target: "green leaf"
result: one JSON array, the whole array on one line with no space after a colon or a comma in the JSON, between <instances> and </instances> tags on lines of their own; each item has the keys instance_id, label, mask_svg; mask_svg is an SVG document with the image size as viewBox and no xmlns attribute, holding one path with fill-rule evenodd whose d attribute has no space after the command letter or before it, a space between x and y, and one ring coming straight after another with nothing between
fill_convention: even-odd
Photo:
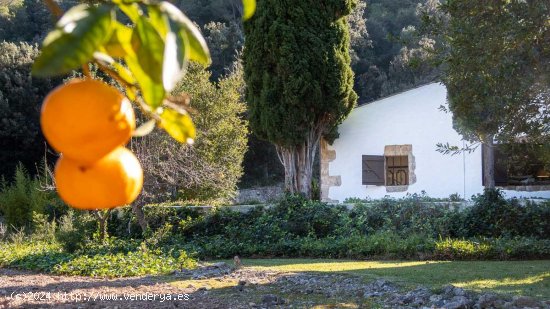
<instances>
[{"instance_id":1,"label":"green leaf","mask_svg":"<svg viewBox=\"0 0 550 309\"><path fill-rule=\"evenodd\" d=\"M256 8L256 1L254 0L242 0L243 4L243 20L247 20L253 16L255 12Z\"/></svg>"},{"instance_id":2,"label":"green leaf","mask_svg":"<svg viewBox=\"0 0 550 309\"><path fill-rule=\"evenodd\" d=\"M120 78L121 78L127 83L131 85L135 85L138 83L137 82L135 78L132 74L126 67L121 64L115 61L112 65L114 69L118 74ZM131 101L135 100L137 96L133 88L128 87L124 87L125 90L128 97Z\"/></svg>"},{"instance_id":3,"label":"green leaf","mask_svg":"<svg viewBox=\"0 0 550 309\"><path fill-rule=\"evenodd\" d=\"M150 5L148 7L149 19L154 28L159 32L162 38L164 38L164 50L162 72L162 79L164 88L168 93L172 90L183 75L185 64L188 58L188 43L187 38L181 30L181 26L174 23L170 23L169 17L165 12L161 11L158 5Z\"/></svg>"},{"instance_id":4,"label":"green leaf","mask_svg":"<svg viewBox=\"0 0 550 309\"><path fill-rule=\"evenodd\" d=\"M190 117L187 113L182 113L177 111L173 109L166 108L160 116L161 120L160 126L163 127L166 132L176 140L182 143L193 143L196 133L195 128Z\"/></svg>"},{"instance_id":5,"label":"green leaf","mask_svg":"<svg viewBox=\"0 0 550 309\"><path fill-rule=\"evenodd\" d=\"M133 53L132 44L132 29L118 22L114 22L114 29L109 40L105 43L104 47L107 53L111 56L117 58L121 58L125 57L128 53Z\"/></svg>"},{"instance_id":6,"label":"green leaf","mask_svg":"<svg viewBox=\"0 0 550 309\"><path fill-rule=\"evenodd\" d=\"M114 3L118 5L118 6L124 14L128 16L129 19L134 23L136 23L139 18L141 17L142 13L141 9L137 3L129 3L131 2L126 3L122 1L115 0Z\"/></svg>"},{"instance_id":7,"label":"green leaf","mask_svg":"<svg viewBox=\"0 0 550 309\"><path fill-rule=\"evenodd\" d=\"M164 41L151 22L144 17L140 17L137 21L132 37L132 46L134 53L125 57L125 61L133 75L136 79L140 87L141 93L146 103L153 109L159 107L162 103L166 92L165 92L162 81L162 72L164 57Z\"/></svg>"},{"instance_id":8,"label":"green leaf","mask_svg":"<svg viewBox=\"0 0 550 309\"><path fill-rule=\"evenodd\" d=\"M94 52L93 56L94 60L95 60L102 64L110 65L115 62L114 58L107 54L104 49L100 48L100 51Z\"/></svg>"},{"instance_id":9,"label":"green leaf","mask_svg":"<svg viewBox=\"0 0 550 309\"><path fill-rule=\"evenodd\" d=\"M163 85L161 83L153 81L143 70L135 56L128 56L124 58L124 59L133 76L135 77L140 87L141 93L146 103L153 109L154 109L160 106L164 100L165 92Z\"/></svg>"},{"instance_id":10,"label":"green leaf","mask_svg":"<svg viewBox=\"0 0 550 309\"><path fill-rule=\"evenodd\" d=\"M185 47L188 45L187 37L171 31L166 34L163 68L163 85L166 91L171 92L182 77L185 69L185 64L188 57L186 52L189 50Z\"/></svg>"},{"instance_id":11,"label":"green leaf","mask_svg":"<svg viewBox=\"0 0 550 309\"><path fill-rule=\"evenodd\" d=\"M211 62L210 54L205 40L199 30L192 21L188 18L176 7L168 2L164 1L160 3L160 10L168 15L170 21L179 26L178 32L179 31L184 33L179 35L187 37L189 48L189 59L208 66Z\"/></svg>"},{"instance_id":12,"label":"green leaf","mask_svg":"<svg viewBox=\"0 0 550 309\"><path fill-rule=\"evenodd\" d=\"M140 137L145 136L151 133L154 129L156 125L156 120L152 119L148 121L139 126L133 133L133 136L136 137Z\"/></svg>"},{"instance_id":13,"label":"green leaf","mask_svg":"<svg viewBox=\"0 0 550 309\"><path fill-rule=\"evenodd\" d=\"M149 76L155 83L162 83L162 69L164 50L164 41L150 21L142 17L138 19L132 37L132 44L140 66L143 72Z\"/></svg>"},{"instance_id":14,"label":"green leaf","mask_svg":"<svg viewBox=\"0 0 550 309\"><path fill-rule=\"evenodd\" d=\"M121 64L117 62L113 62L112 65L121 78L127 83L133 85L137 83L137 81L129 70Z\"/></svg>"},{"instance_id":15,"label":"green leaf","mask_svg":"<svg viewBox=\"0 0 550 309\"><path fill-rule=\"evenodd\" d=\"M41 55L37 58L33 66L33 74L40 76L48 76L67 73L92 59L93 53L109 39L111 35L113 22L115 18L112 5L102 5L98 7L89 7L85 5L77 5L65 13L57 23L55 29L49 33L43 43L43 47Z\"/></svg>"},{"instance_id":16,"label":"green leaf","mask_svg":"<svg viewBox=\"0 0 550 309\"><path fill-rule=\"evenodd\" d=\"M169 30L168 20L168 16L162 12L161 11L158 5L150 5L152 6L148 6L148 10L149 20L153 26L159 33L163 38L165 37Z\"/></svg>"}]
</instances>

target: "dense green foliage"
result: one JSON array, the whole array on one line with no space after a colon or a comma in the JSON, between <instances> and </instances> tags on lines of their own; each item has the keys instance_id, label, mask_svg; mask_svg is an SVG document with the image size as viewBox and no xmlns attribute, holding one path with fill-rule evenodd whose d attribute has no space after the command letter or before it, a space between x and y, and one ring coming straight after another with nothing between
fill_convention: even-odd
<instances>
[{"instance_id":1,"label":"dense green foliage","mask_svg":"<svg viewBox=\"0 0 550 309\"><path fill-rule=\"evenodd\" d=\"M0 41L38 43L45 37L46 31L54 25L54 20L51 14L47 9L43 2L39 0L13 0L0 3Z\"/></svg>"},{"instance_id":2,"label":"dense green foliage","mask_svg":"<svg viewBox=\"0 0 550 309\"><path fill-rule=\"evenodd\" d=\"M185 251L172 251L166 252L159 249L149 249L146 244L142 244L127 242L113 242L86 248L72 254L62 251L57 243L49 241L39 241L26 239L19 242L0 243L0 267L10 267L68 275L107 277L121 277L147 275L167 274L177 270L195 267L197 261L188 256Z\"/></svg>"},{"instance_id":3,"label":"dense green foliage","mask_svg":"<svg viewBox=\"0 0 550 309\"><path fill-rule=\"evenodd\" d=\"M477 239L466 240L454 239L443 239L435 242L435 247L433 253L433 258L447 260L466 260L489 259L498 259L502 260L511 259L527 259L531 258L540 259L548 259L550 252L550 241L547 239L540 239L524 237L517 237L513 238Z\"/></svg>"},{"instance_id":4,"label":"dense green foliage","mask_svg":"<svg viewBox=\"0 0 550 309\"><path fill-rule=\"evenodd\" d=\"M465 212L461 228L463 235L472 237L480 235L488 237L517 236L522 236L535 237L543 239L550 239L550 202L538 204L529 203L523 207L518 199L505 200L501 192L497 190L486 190L485 194L477 196L474 200L476 205Z\"/></svg>"},{"instance_id":5,"label":"dense green foliage","mask_svg":"<svg viewBox=\"0 0 550 309\"><path fill-rule=\"evenodd\" d=\"M3 181L0 187L0 215L4 216L5 222L8 226L18 228L25 227L32 223L34 214L38 214L43 213L47 203L46 193L39 190L39 185L38 181L31 178L28 174L23 166L19 165L16 169L14 178L12 182Z\"/></svg>"},{"instance_id":6,"label":"dense green foliage","mask_svg":"<svg viewBox=\"0 0 550 309\"><path fill-rule=\"evenodd\" d=\"M88 212L81 212L70 210L61 219L60 217L58 227L55 232L55 238L59 243L65 252L74 253L75 251L84 249L88 244L92 243L94 235L98 230L97 223L94 217Z\"/></svg>"},{"instance_id":7,"label":"dense green foliage","mask_svg":"<svg viewBox=\"0 0 550 309\"><path fill-rule=\"evenodd\" d=\"M311 131L321 124L328 130L341 122L355 104L356 96L352 89L353 83L353 73L350 66L348 25L345 18L352 10L355 1L343 0L329 0L325 1L307 2L284 1L276 2L259 0L257 13L245 26L246 43L243 56L247 86L247 99L251 129L259 136L281 146L292 146L303 142Z\"/></svg>"},{"instance_id":8,"label":"dense green foliage","mask_svg":"<svg viewBox=\"0 0 550 309\"><path fill-rule=\"evenodd\" d=\"M112 277L118 277L163 274L171 273L176 270L195 267L196 259L188 255L184 250L159 246L158 240L160 231L153 235L146 241L142 240L120 239L109 238L99 241L98 225L91 212L67 210L64 215L59 214L52 220L45 215L34 213L32 221L27 222L27 226L33 227L26 232L22 229L16 230L5 229L5 225L0 224L0 267L10 267L69 275Z\"/></svg>"},{"instance_id":9,"label":"dense green foliage","mask_svg":"<svg viewBox=\"0 0 550 309\"><path fill-rule=\"evenodd\" d=\"M298 257L336 257L359 258L378 256L394 258L489 259L510 259L547 257L550 252L550 230L547 224L550 219L550 203L534 204L526 201L525 206L517 200L505 200L499 191L489 191L476 197L474 206L461 210L431 203L431 199L419 195L401 199L387 199L366 203L358 202L351 211L343 206L337 207L292 196L287 197L271 208L259 207L247 213L234 212L227 208L203 215L188 208L161 208L149 207L145 209L152 229L157 231L157 243L170 247L184 248L197 252L200 257L213 258L227 258L237 254L246 257L265 256ZM111 234L121 238L137 236L138 226L127 210L122 209L112 214L109 222Z\"/></svg>"},{"instance_id":10,"label":"dense green foliage","mask_svg":"<svg viewBox=\"0 0 550 309\"><path fill-rule=\"evenodd\" d=\"M163 199L226 199L234 193L238 181L242 173L241 165L246 147L247 128L242 116L245 106L241 99L243 84L240 69L235 69L217 83L210 82L210 73L193 65L187 79L174 94L180 94L185 91L192 97L192 106L197 112L199 135L200 139L193 148L185 148L171 141L164 134L156 133L147 138L135 140L131 147L139 148L143 165L147 168L144 201ZM38 79L30 75L31 66L39 51L36 46L24 42L18 43L0 42L0 114L0 158L4 163L0 168L0 174L10 178L20 160L31 174L36 173L36 164L41 161L47 150L45 141L40 133L39 116L41 102L45 96L61 79ZM6 36L1 39L31 41L34 36L26 33L43 34L49 27L42 23L42 29L24 30L28 28L15 29L36 14L32 10L46 10L41 2L28 0L12 6L1 21L6 24L6 29L13 29L13 33L21 33L21 36ZM149 145L158 148L168 160L156 160L151 149L144 149Z\"/></svg>"},{"instance_id":11,"label":"dense green foliage","mask_svg":"<svg viewBox=\"0 0 550 309\"><path fill-rule=\"evenodd\" d=\"M46 222L58 220L67 210L67 206L58 198L57 193L52 190L51 185L46 176L47 171L44 165L40 168L37 177L31 176L20 163L17 167L12 179L7 180L2 177L0 184L0 215L3 219L9 230L16 229L21 230L25 229L32 230L44 225Z\"/></svg>"},{"instance_id":12,"label":"dense green foliage","mask_svg":"<svg viewBox=\"0 0 550 309\"><path fill-rule=\"evenodd\" d=\"M355 74L355 90L360 97L359 101L364 102L404 90L433 79L433 72L429 72L422 66L410 66L416 59L421 59L422 48L415 38L406 40L411 30L418 27L420 20L416 12L417 5L425 1L419 0L371 0L367 5L365 0L359 0L359 4L350 17L350 27L352 54L352 67ZM241 22L242 8L239 0L185 0L174 3L200 26L211 51L212 63L208 70L212 72L211 78L216 80L226 74L241 52L245 40ZM4 112L11 119L17 119L17 113L24 109L24 115L36 115L27 117L25 121L10 121L10 127L0 132L18 131L27 134L24 138L20 135L18 139L30 142L3 145L2 149L16 149L17 155L12 150L4 160L0 172L7 177L11 177L17 161L22 161L30 172L34 174L34 165L44 154L44 142L39 134L35 139L38 126L38 106L45 93L61 81L54 81L49 85L39 85L35 78L26 77L34 86L21 89L2 89L6 84L0 79L0 103L9 100L9 109L0 108L0 118L4 118ZM37 48L33 47L35 54L26 52L22 42L39 43L53 26L53 19L41 0L10 0L0 4L0 42L4 41L14 43L20 51L13 48L1 53L11 60L21 58L16 54L31 55L34 60ZM255 137L250 139L249 149L242 186L263 185L281 181L284 173L278 162L273 145L259 141ZM57 1L64 8L75 4L74 0ZM27 70L20 76L27 76L32 60L25 60L27 64L21 68ZM10 74L18 70L1 70L3 74ZM2 135L1 141L10 141L11 137ZM24 101L25 105L19 105L18 101Z\"/></svg>"},{"instance_id":13,"label":"dense green foliage","mask_svg":"<svg viewBox=\"0 0 550 309\"><path fill-rule=\"evenodd\" d=\"M424 204L422 198L414 197L398 200L387 199L370 205L358 204L350 212L344 207L337 207L292 197L284 200L271 209L258 210L243 214L222 211L193 221L186 220L181 229L183 236L194 245L200 256L215 257L229 257L235 254L246 256L265 256L350 257L354 258L380 256L399 258L423 257L428 258L463 259L535 258L548 256L550 231L546 224L550 219L550 204L528 204L521 207L517 201L505 201L499 193L488 192L476 198L475 206L462 211L438 205ZM522 219L523 225L517 225L511 220L502 220L513 217Z\"/></svg>"},{"instance_id":14,"label":"dense green foliage","mask_svg":"<svg viewBox=\"0 0 550 309\"><path fill-rule=\"evenodd\" d=\"M242 174L242 161L247 148L248 122L241 117L247 108L243 99L244 83L240 63L236 63L231 72L216 83L209 82L210 72L201 69L196 75L189 74L177 90L182 93L187 93L193 100L190 106L197 110L196 124L199 132L195 148L200 159L212 165L215 169L208 171L215 180L215 185L207 186L199 185L187 188L183 194L194 195L206 194L210 196L225 198L231 197Z\"/></svg>"},{"instance_id":15,"label":"dense green foliage","mask_svg":"<svg viewBox=\"0 0 550 309\"><path fill-rule=\"evenodd\" d=\"M434 80L439 70L428 67L423 55L425 47L415 35L411 36L421 25L421 15L418 9L419 5L428 6L434 1L414 0L369 0L359 0L357 6L348 19L350 26L352 67L355 74L355 90L359 96L359 102L366 102ZM239 19L241 14L237 0L226 1L216 0L194 0L192 1L179 1L178 5L195 21L205 29L205 35L212 53L212 64L211 68L214 77L220 76L231 63L240 51L245 39Z\"/></svg>"},{"instance_id":16,"label":"dense green foliage","mask_svg":"<svg viewBox=\"0 0 550 309\"><path fill-rule=\"evenodd\" d=\"M46 147L45 141L40 132L39 117L40 105L43 98L54 86L57 81L48 79L42 79L31 77L30 72L33 61L39 52L37 47L24 42L14 43L0 41L0 159L2 163L0 167L0 175L7 177L12 175L18 162L22 162L27 169L34 173L36 169L35 164L39 162L45 153Z\"/></svg>"},{"instance_id":17,"label":"dense green foliage","mask_svg":"<svg viewBox=\"0 0 550 309\"><path fill-rule=\"evenodd\" d=\"M285 189L292 193L300 193L312 198L313 166L320 141L323 136L334 136L337 127L347 116L355 105L357 97L353 89L353 72L351 68L349 24L346 19L356 5L356 0L324 0L315 2L277 1L259 1L255 16L245 23L245 47L243 53L244 75L246 83L246 99L251 130L259 137L274 144L285 171Z\"/></svg>"},{"instance_id":18,"label":"dense green foliage","mask_svg":"<svg viewBox=\"0 0 550 309\"><path fill-rule=\"evenodd\" d=\"M224 201L233 196L242 173L242 163L247 144L247 122L241 117L246 108L242 98L243 84L241 67L237 63L233 71L216 82L210 82L210 72L197 65L190 65L185 80L180 83L173 92L174 95L185 95L191 97L190 106L195 112L194 121L198 132L195 144L191 147L170 140L168 136L160 132L154 132L145 137L137 139L131 145L144 167L145 180L144 189L141 198L143 202L162 202L167 200Z\"/></svg>"},{"instance_id":19,"label":"dense green foliage","mask_svg":"<svg viewBox=\"0 0 550 309\"><path fill-rule=\"evenodd\" d=\"M376 258L403 259L476 260L538 259L550 257L550 202L537 204L504 199L499 191L486 190L485 194L476 196L472 207L460 210L451 205L434 204L432 199L422 196L411 196L401 199L384 199L379 201L357 202L352 209L306 200L299 196L288 196L269 208L258 207L248 212L236 212L227 207L206 214L187 207L171 208L157 206L144 208L151 230L145 235L141 234L138 225L128 207L112 211L108 220L108 239L99 240L97 223L90 212L70 212L51 222L44 216L34 216L34 233L29 238L22 232L0 233L0 265L62 274L96 276L129 276L149 274L164 274L183 268L194 267L195 261L188 253L202 259L242 257Z\"/></svg>"},{"instance_id":20,"label":"dense green foliage","mask_svg":"<svg viewBox=\"0 0 550 309\"><path fill-rule=\"evenodd\" d=\"M473 141L483 141L488 136L492 136L501 141L515 141L517 136L528 135L533 143L538 137L547 142L550 100L548 89L550 82L550 48L548 44L550 29L548 22L550 15L550 3L544 0L530 1L496 1L493 5L471 0L448 0L442 7L443 12L447 14L448 23L435 23L445 39L446 45L439 56L445 60L444 82L449 92L449 107L455 121L455 128L467 138Z\"/></svg>"},{"instance_id":21,"label":"dense green foliage","mask_svg":"<svg viewBox=\"0 0 550 309\"><path fill-rule=\"evenodd\" d=\"M418 31L421 25L422 12L433 9L433 0L360 0L359 6L367 4L362 15L366 30L362 31L362 27L351 26L352 47L356 55L353 59L352 66L355 73L355 89L360 98L359 103L365 103L423 84L436 80L440 71L429 64L429 50L438 42L419 36Z\"/></svg>"}]
</instances>

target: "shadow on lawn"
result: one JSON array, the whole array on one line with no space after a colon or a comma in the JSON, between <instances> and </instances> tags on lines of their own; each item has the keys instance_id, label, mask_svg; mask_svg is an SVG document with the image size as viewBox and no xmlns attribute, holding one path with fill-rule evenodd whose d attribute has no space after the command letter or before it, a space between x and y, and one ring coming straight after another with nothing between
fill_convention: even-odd
<instances>
[{"instance_id":1,"label":"shadow on lawn","mask_svg":"<svg viewBox=\"0 0 550 309\"><path fill-rule=\"evenodd\" d=\"M37 293L50 293L64 292L69 293L75 290L82 290L98 288L108 288L150 286L162 283L165 276L150 276L119 278L101 278L74 276L67 276L44 273L39 273L28 271L22 271L14 269L4 269L0 268L0 277L10 277L17 276L21 278L17 280L24 283L21 284L4 286L1 289L4 295L0 296L10 295L15 292L16 293L32 292ZM44 284L44 282L39 281L41 276L52 278L54 282ZM69 281L63 279L70 278Z\"/></svg>"},{"instance_id":2,"label":"shadow on lawn","mask_svg":"<svg viewBox=\"0 0 550 309\"><path fill-rule=\"evenodd\" d=\"M202 289L194 282L195 286L191 292L187 286L170 285L171 290L167 290L166 284L170 282L182 282L181 278L177 278L170 276L158 276L145 278L97 279L76 278L84 280L66 281L67 277L59 277L59 282L44 284L37 282L0 287L0 308L2 308L3 297L16 293L27 293L31 292L38 296L44 293L65 293L92 296L102 293L111 294L116 292L120 296L118 301L98 299L89 301L65 301L61 303L54 303L50 301L26 301L17 305L27 308L103 308L107 307L130 308L258 308L250 303L261 304L263 297L268 294L277 295L277 300L284 299L286 304L298 304L297 308L309 308L313 305L323 305L329 308L341 308L344 304L358 306L362 308L372 308L371 301L361 298L361 285L357 285L356 290L335 288L338 292L328 298L325 293L326 288L320 292L304 293L296 290L296 284L292 290L282 291L288 283L289 277L299 276L299 274L290 274L283 278L279 278L270 283L247 286L243 289L239 289L238 280L229 286L207 289ZM127 298L129 294L142 295L146 293L153 294L169 294L172 299L161 302L159 298L155 300L131 300ZM21 281L25 281L25 276L34 277L44 276L28 272L0 269L0 277L11 274L23 277ZM180 294L186 294L189 300L175 300ZM262 308L273 308L277 302L269 304L263 304ZM6 308L11 308L9 301ZM329 285L329 281L324 283Z\"/></svg>"},{"instance_id":3,"label":"shadow on lawn","mask_svg":"<svg viewBox=\"0 0 550 309\"><path fill-rule=\"evenodd\" d=\"M492 290L498 293L533 296L538 298L545 297L549 298L550 292L550 261L546 260L532 261L370 261L332 260L288 259L258 260L251 259L242 261L245 266L260 267L267 267L281 271L317 273L339 273L360 276L366 279L386 278L392 281L406 286L423 285L436 289L449 284L476 291Z\"/></svg>"},{"instance_id":4,"label":"shadow on lawn","mask_svg":"<svg viewBox=\"0 0 550 309\"><path fill-rule=\"evenodd\" d=\"M1 288L9 295L14 291L29 292L75 292L103 291L110 294L116 291L128 293L168 293L174 297L178 294L188 293L189 301L147 301L147 303L126 300L112 301L78 302L82 307L115 306L122 308L134 307L153 308L250 308L249 303L261 303L264 295L274 294L292 303L308 307L319 304L325 308L337 308L349 305L364 308L370 308L376 305L361 295L367 280L383 277L404 287L408 290L420 285L428 286L436 290L444 285L451 284L479 291L491 290L500 293L531 296L547 300L550 293L550 261L472 262L399 262L392 261L370 262L323 260L242 260L245 266L268 266L272 269L283 271L294 268L294 274L288 274L281 278L276 278L270 282L245 287L241 292L238 286L238 277L227 285L211 286L209 290L196 290L201 280L186 280L172 276L155 276L135 278L107 279L88 279L81 277L74 281L64 281L64 277L59 277L59 281L45 284L38 282L31 284L16 284ZM289 278L305 275L319 276L320 283L326 286L318 291L307 291L299 284L289 285ZM46 308L62 308L58 304L40 303L35 307ZM355 278L356 285L345 285L345 278ZM206 280L216 281L218 279L224 280L222 275L216 277L208 276ZM165 283L170 283L174 290L167 291ZM330 278L324 277L331 266ZM327 296L327 290L334 291L334 295ZM66 308L73 308L76 303L70 303ZM0 278L6 274L0 268ZM29 276L41 277L30 272ZM336 278L336 282L324 281ZM192 289L188 285L194 285Z\"/></svg>"}]
</instances>

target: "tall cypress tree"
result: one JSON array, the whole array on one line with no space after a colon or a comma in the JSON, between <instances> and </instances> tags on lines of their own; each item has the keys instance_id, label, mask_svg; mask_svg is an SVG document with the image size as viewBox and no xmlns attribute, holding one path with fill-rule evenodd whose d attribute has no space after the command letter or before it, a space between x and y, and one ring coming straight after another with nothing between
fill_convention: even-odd
<instances>
[{"instance_id":1,"label":"tall cypress tree","mask_svg":"<svg viewBox=\"0 0 550 309\"><path fill-rule=\"evenodd\" d=\"M346 17L352 10L355 5L355 0L258 0L255 16L245 23L245 47L243 56L247 91L247 99L251 128L258 136L271 142L275 145L280 159L285 169L285 188L292 193L300 192L311 198L311 187L313 164L321 137L334 131L355 105L357 96L353 90L353 73L350 67L349 45L350 41Z\"/></svg>"}]
</instances>

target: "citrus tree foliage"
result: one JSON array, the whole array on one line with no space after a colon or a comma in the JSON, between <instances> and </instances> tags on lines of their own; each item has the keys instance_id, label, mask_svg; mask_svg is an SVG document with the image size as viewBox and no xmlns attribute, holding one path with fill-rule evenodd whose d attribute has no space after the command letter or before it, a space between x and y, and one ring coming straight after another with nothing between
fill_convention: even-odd
<instances>
[{"instance_id":1,"label":"citrus tree foliage","mask_svg":"<svg viewBox=\"0 0 550 309\"><path fill-rule=\"evenodd\" d=\"M320 1L259 1L256 15L250 21L245 23L245 33L246 37L244 55L245 79L247 83L247 99L251 129L259 136L272 142L277 146L279 156L285 168L285 176L286 188L292 192L301 192L310 197L311 187L312 166L321 136L333 130L348 114L356 102L357 97L353 89L353 73L350 67L350 57L349 52L350 40L346 15L350 14L356 2L351 0L324 0Z\"/></svg>"},{"instance_id":2,"label":"citrus tree foliage","mask_svg":"<svg viewBox=\"0 0 550 309\"><path fill-rule=\"evenodd\" d=\"M0 42L0 163L0 175L11 177L15 169L17 162L21 162L32 172L36 171L35 163L39 161L44 155L46 147L44 140L40 133L39 115L41 101L46 94L58 81L50 79L32 77L30 73L32 64L39 53L37 46L24 43L18 43Z\"/></svg>"},{"instance_id":3,"label":"citrus tree foliage","mask_svg":"<svg viewBox=\"0 0 550 309\"><path fill-rule=\"evenodd\" d=\"M224 201L233 196L238 181L242 173L242 162L246 149L248 129L246 121L240 115L247 109L242 97L244 85L241 69L237 66L233 72L216 82L210 82L210 72L194 64L182 82L174 90L175 94L188 94L192 99L190 107L195 110L194 121L197 128L197 140L193 147L186 147L174 141L162 132L155 132L132 142L132 148L144 166L145 180L141 203L179 199L207 201L217 200Z\"/></svg>"},{"instance_id":4,"label":"citrus tree foliage","mask_svg":"<svg viewBox=\"0 0 550 309\"><path fill-rule=\"evenodd\" d=\"M170 95L178 81L182 78L188 61L194 61L207 66L210 62L210 55L204 39L195 24L170 2L164 1L132 0L128 1L116 0L95 5L80 4L72 7L61 16L63 10L52 0L46 1L52 13L60 17L54 29L44 39L41 55L35 61L33 71L36 76L44 76L65 74L82 66L86 74L88 63L93 63L117 81L124 89L129 99L151 120L138 129L136 135L149 134L156 124L161 127L173 138L180 142L193 143L196 133L184 100ZM255 0L243 0L243 18L249 18L255 11ZM123 16L130 24L124 24L119 16Z\"/></svg>"}]
</instances>

